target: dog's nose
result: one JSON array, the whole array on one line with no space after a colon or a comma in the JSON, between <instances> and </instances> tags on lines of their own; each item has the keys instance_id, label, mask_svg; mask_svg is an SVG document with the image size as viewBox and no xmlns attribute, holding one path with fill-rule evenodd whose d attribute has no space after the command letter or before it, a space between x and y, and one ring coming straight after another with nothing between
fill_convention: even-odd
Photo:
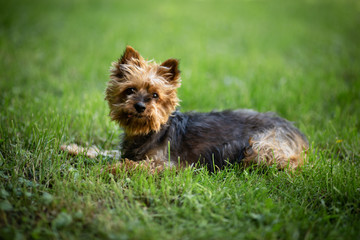
<instances>
[{"instance_id":1,"label":"dog's nose","mask_svg":"<svg viewBox=\"0 0 360 240\"><path fill-rule=\"evenodd\" d=\"M146 108L146 105L142 102L136 102L138 103L134 104L134 106L137 112L140 113L144 112Z\"/></svg>"}]
</instances>

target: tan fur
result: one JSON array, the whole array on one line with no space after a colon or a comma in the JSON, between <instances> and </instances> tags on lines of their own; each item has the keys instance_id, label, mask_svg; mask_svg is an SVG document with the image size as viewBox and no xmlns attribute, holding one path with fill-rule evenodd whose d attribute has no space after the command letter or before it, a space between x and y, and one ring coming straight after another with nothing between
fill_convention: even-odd
<instances>
[{"instance_id":1,"label":"tan fur","mask_svg":"<svg viewBox=\"0 0 360 240\"><path fill-rule=\"evenodd\" d=\"M108 167L106 171L114 175L122 171L129 172L136 170L140 170L145 171L151 173L149 174L159 173L164 170L165 166L164 162L157 161L148 159L141 161L138 162L132 161L128 159L124 159L124 160Z\"/></svg>"},{"instance_id":2,"label":"tan fur","mask_svg":"<svg viewBox=\"0 0 360 240\"><path fill-rule=\"evenodd\" d=\"M108 157L117 159L121 156L120 151L116 150L108 150L102 151L95 146L93 146L86 148L79 146L76 144L71 144L69 145L61 145L60 149L63 151L68 152L68 154L76 156L74 155L77 155L82 154L90 158L95 158L99 156L100 155L104 157Z\"/></svg>"},{"instance_id":3,"label":"tan fur","mask_svg":"<svg viewBox=\"0 0 360 240\"><path fill-rule=\"evenodd\" d=\"M249 141L250 145L249 151L246 153L246 157L244 160L245 165L248 166L253 164L260 165L265 165L267 166L276 165L277 168L282 169L289 167L291 169L296 169L303 164L306 157L308 147L308 143L304 141L300 135L293 134L291 137L287 136L288 132L286 133L280 128L276 128L264 132L259 134L255 136Z\"/></svg>"},{"instance_id":4,"label":"tan fur","mask_svg":"<svg viewBox=\"0 0 360 240\"><path fill-rule=\"evenodd\" d=\"M106 97L110 110L110 114L111 119L119 123L120 126L124 128L125 132L129 135L145 135L152 131L158 132L160 127L167 122L169 117L178 105L179 101L177 94L177 89L180 85L181 80L177 66L177 60L170 59L159 65L151 61L145 61L132 47L127 47L122 58L112 64L110 79L106 92ZM141 118L128 118L127 115L136 115L132 106L136 101L123 94L125 90L133 87L144 94L149 93L149 94L156 93L160 96L155 105L154 103L150 104Z\"/></svg>"}]
</instances>

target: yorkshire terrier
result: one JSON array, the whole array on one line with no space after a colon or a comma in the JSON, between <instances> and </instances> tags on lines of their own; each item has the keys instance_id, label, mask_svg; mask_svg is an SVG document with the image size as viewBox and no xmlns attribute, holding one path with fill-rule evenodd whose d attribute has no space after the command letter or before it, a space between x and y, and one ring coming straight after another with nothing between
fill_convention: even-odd
<instances>
[{"instance_id":1,"label":"yorkshire terrier","mask_svg":"<svg viewBox=\"0 0 360 240\"><path fill-rule=\"evenodd\" d=\"M179 67L179 61L175 59L168 59L159 65L151 61L147 61L135 50L128 45L123 55L118 61L112 64L110 79L106 91L106 97L110 110L110 117L124 129L124 135L119 158L125 159L109 169L113 172L121 166L128 168L147 167L153 171L158 171L166 167L179 167L190 166L198 164L206 167L211 171L221 169L225 166L237 163L247 167L252 165L263 166L275 166L279 169L296 169L304 163L309 145L305 135L298 130L292 123L271 113L261 113L251 110L241 109L237 110L215 111L208 113L200 113L194 112L182 113L176 109L179 104L177 92L181 82ZM90 157L96 157L99 153L107 156L108 152L101 152L96 149L84 149L73 145L61 147L73 154L83 152Z\"/></svg>"}]
</instances>

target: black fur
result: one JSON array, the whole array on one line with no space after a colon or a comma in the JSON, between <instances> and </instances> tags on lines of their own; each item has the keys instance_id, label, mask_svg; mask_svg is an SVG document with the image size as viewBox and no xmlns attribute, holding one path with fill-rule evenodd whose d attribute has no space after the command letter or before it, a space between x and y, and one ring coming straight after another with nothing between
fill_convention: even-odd
<instances>
[{"instance_id":1,"label":"black fur","mask_svg":"<svg viewBox=\"0 0 360 240\"><path fill-rule=\"evenodd\" d=\"M181 163L192 164L199 162L207 165L210 171L214 171L215 166L220 169L229 164L240 163L245 157L246 153L249 149L249 142L253 136L273 128L283 128L289 138L295 138L291 135L300 135L306 143L306 137L296 128L290 122L271 113L260 113L249 110L238 110L232 111L228 110L220 112L200 113L193 112L185 113L175 111L159 132L152 132L147 135L143 136L124 137L122 145L122 157L136 161L140 161L146 159L147 154L152 150L160 147L166 149L170 141L171 163L177 165L180 158Z\"/></svg>"}]
</instances>

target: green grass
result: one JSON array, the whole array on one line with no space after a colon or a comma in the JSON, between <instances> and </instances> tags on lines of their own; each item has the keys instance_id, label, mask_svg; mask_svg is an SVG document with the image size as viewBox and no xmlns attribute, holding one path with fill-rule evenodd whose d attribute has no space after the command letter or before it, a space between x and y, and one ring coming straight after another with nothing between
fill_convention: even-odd
<instances>
[{"instance_id":1,"label":"green grass","mask_svg":"<svg viewBox=\"0 0 360 240\"><path fill-rule=\"evenodd\" d=\"M357 0L267 1L84 1L0 1L0 239L314 239L355 239L360 237L360 38L360 4ZM95 145L103 149L114 149L118 147L121 130L109 120L104 94L110 63L119 57L127 44L132 45L146 58L161 61L174 57L181 59L182 85L179 91L182 111L208 111L212 109L251 108L260 111L273 111L294 122L308 137L311 144L309 162L302 171L295 175L270 169L265 172L241 170L235 167L211 175L203 169L193 170L189 169L176 173L170 170L154 177L142 172L112 176L99 173L112 160L106 159L91 160L83 156L69 157L59 151L59 144L75 142L83 146Z\"/></svg>"}]
</instances>

